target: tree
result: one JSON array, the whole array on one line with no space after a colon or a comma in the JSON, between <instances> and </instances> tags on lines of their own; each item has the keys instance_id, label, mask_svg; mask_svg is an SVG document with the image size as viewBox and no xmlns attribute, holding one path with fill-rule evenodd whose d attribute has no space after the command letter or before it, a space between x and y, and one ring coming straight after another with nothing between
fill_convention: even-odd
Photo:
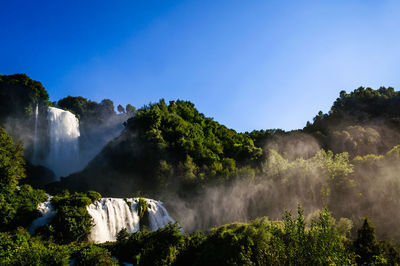
<instances>
[{"instance_id":1,"label":"tree","mask_svg":"<svg viewBox=\"0 0 400 266\"><path fill-rule=\"evenodd\" d=\"M127 104L126 107L126 112L129 114L136 114L137 111L135 107L130 104Z\"/></svg>"},{"instance_id":2,"label":"tree","mask_svg":"<svg viewBox=\"0 0 400 266\"><path fill-rule=\"evenodd\" d=\"M87 111L88 100L85 98L79 96L79 97L68 96L58 101L57 105L61 108L67 110L68 110L75 114L78 118L82 118L85 114Z\"/></svg>"},{"instance_id":3,"label":"tree","mask_svg":"<svg viewBox=\"0 0 400 266\"><path fill-rule=\"evenodd\" d=\"M124 108L120 103L117 107L118 112L121 113L125 113L125 109Z\"/></svg>"},{"instance_id":4,"label":"tree","mask_svg":"<svg viewBox=\"0 0 400 266\"><path fill-rule=\"evenodd\" d=\"M107 250L103 248L94 245L90 245L90 246L85 247L79 252L77 257L76 260L76 264L79 265L90 265L107 266L118 265L117 261L113 258L112 259L111 253Z\"/></svg>"},{"instance_id":5,"label":"tree","mask_svg":"<svg viewBox=\"0 0 400 266\"><path fill-rule=\"evenodd\" d=\"M362 227L357 231L357 238L353 243L355 251L358 256L356 260L358 264L362 265L367 264L372 264L375 260L379 253L379 246L375 236L375 228L371 221L370 221L368 217L365 217Z\"/></svg>"},{"instance_id":6,"label":"tree","mask_svg":"<svg viewBox=\"0 0 400 266\"><path fill-rule=\"evenodd\" d=\"M103 99L100 104L101 112L105 117L107 117L111 116L115 114L114 107L114 103L109 99Z\"/></svg>"},{"instance_id":7,"label":"tree","mask_svg":"<svg viewBox=\"0 0 400 266\"><path fill-rule=\"evenodd\" d=\"M19 180L25 177L25 162L22 155L23 149L21 143L14 144L11 136L9 136L0 126L0 231L7 229L12 229L18 226L27 226L36 217L37 213L36 209L38 204L47 198L44 191L31 189L33 188L28 185L23 185L17 186Z\"/></svg>"},{"instance_id":8,"label":"tree","mask_svg":"<svg viewBox=\"0 0 400 266\"><path fill-rule=\"evenodd\" d=\"M23 147L21 143L14 144L12 137L7 134L4 129L0 127L0 187L2 188L6 186L16 186L16 185L20 179L25 177L25 162L22 154L23 150Z\"/></svg>"},{"instance_id":9,"label":"tree","mask_svg":"<svg viewBox=\"0 0 400 266\"><path fill-rule=\"evenodd\" d=\"M66 243L74 241L86 241L93 226L93 219L89 214L86 207L99 197L101 195L92 191L87 194L85 193L77 193L71 194L67 191L64 192L53 197L51 202L56 210L56 214L52 220L51 225L55 230L56 234L55 235L60 242Z\"/></svg>"},{"instance_id":10,"label":"tree","mask_svg":"<svg viewBox=\"0 0 400 266\"><path fill-rule=\"evenodd\" d=\"M0 122L4 122L4 120L10 117L21 118L27 115L31 115L36 104L42 104L47 105L49 97L48 93L40 82L30 79L26 74L15 74L13 75L0 75Z\"/></svg>"}]
</instances>

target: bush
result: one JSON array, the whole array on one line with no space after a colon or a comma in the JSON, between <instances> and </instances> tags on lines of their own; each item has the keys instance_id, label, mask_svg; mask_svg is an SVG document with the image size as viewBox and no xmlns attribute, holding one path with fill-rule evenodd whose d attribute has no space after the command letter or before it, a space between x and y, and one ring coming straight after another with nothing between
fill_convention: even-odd
<instances>
[{"instance_id":1,"label":"bush","mask_svg":"<svg viewBox=\"0 0 400 266\"><path fill-rule=\"evenodd\" d=\"M0 265L67 265L73 250L68 246L62 246L49 242L44 242L37 238L31 238L28 232L22 229L18 229L15 233L0 233Z\"/></svg>"},{"instance_id":2,"label":"bush","mask_svg":"<svg viewBox=\"0 0 400 266\"><path fill-rule=\"evenodd\" d=\"M100 193L95 191L90 191L86 192L87 197L91 199L92 203L93 203L98 200L102 197Z\"/></svg>"},{"instance_id":3,"label":"bush","mask_svg":"<svg viewBox=\"0 0 400 266\"><path fill-rule=\"evenodd\" d=\"M37 217L38 213L36 209L39 203L45 201L47 197L43 190L36 190L28 185L17 186L20 179L25 178L25 162L22 155L23 150L21 144L14 144L12 139L0 126L0 230L2 231L14 229L18 226L27 226L31 223L33 219Z\"/></svg>"},{"instance_id":4,"label":"bush","mask_svg":"<svg viewBox=\"0 0 400 266\"><path fill-rule=\"evenodd\" d=\"M95 266L101 266L118 265L117 261L115 260L111 257L111 253L107 250L98 246L92 245L88 245L90 246L85 247L79 251L79 252L76 259L76 265Z\"/></svg>"},{"instance_id":5,"label":"bush","mask_svg":"<svg viewBox=\"0 0 400 266\"><path fill-rule=\"evenodd\" d=\"M176 260L180 250L183 248L185 240L185 235L181 234L180 230L177 224L170 224L170 225L152 232L146 230L137 232L130 235L129 237L125 234L121 235L118 242L112 247L113 255L119 258L120 260L132 263L136 265L172 265Z\"/></svg>"},{"instance_id":6,"label":"bush","mask_svg":"<svg viewBox=\"0 0 400 266\"><path fill-rule=\"evenodd\" d=\"M67 192L62 193L64 194L57 195L52 198L52 203L57 212L51 224L54 228L57 240L63 243L67 243L75 241L86 241L93 226L93 220L87 211L86 206L92 203L92 199L85 193L78 193L70 194ZM91 193L92 198L97 194Z\"/></svg>"}]
</instances>

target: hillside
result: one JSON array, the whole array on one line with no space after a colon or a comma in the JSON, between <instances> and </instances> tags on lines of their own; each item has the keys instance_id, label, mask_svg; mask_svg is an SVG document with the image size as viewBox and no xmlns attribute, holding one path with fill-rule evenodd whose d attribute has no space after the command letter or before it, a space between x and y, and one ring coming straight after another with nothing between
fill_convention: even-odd
<instances>
[{"instance_id":1,"label":"hillside","mask_svg":"<svg viewBox=\"0 0 400 266\"><path fill-rule=\"evenodd\" d=\"M360 88L348 94L342 91L327 115L320 112L305 128L287 132L277 129L239 133L200 113L191 102L181 100L153 103L136 110L133 106L119 107L115 113L113 102L106 99L98 103L82 97L67 97L53 103L48 102L47 93L41 85L24 75L1 76L2 101L6 101L8 92L19 99L18 105L2 109L0 136L0 213L0 263L7 265L14 260L28 264L64 264L73 259L79 264L92 263L116 264L114 257L127 262L147 264L168 262L175 265L228 263L251 264L285 263L292 264L311 262L317 264L331 263L346 264L358 263L399 264L397 245L391 242L399 240L400 177L399 114L396 108L400 95L391 88L375 90ZM83 170L46 186L46 192L55 195L50 200L41 187L55 177L51 170L31 160L36 137L32 138L32 131L41 132L42 138L38 143L44 157L49 146L47 112L49 106L73 119L79 118L80 133L78 158L82 159L88 148L96 146L95 156ZM120 231L109 237L118 241L105 244L88 243L95 225L93 216L88 212L88 205L96 214L105 212L108 218L98 217L104 226L111 228L110 217L122 224L121 217L139 216L140 232ZM26 230L39 214L36 207L45 201L53 205L54 218L31 235ZM168 216L166 209L185 231L184 235L177 224L171 224L152 232L147 231L145 221L162 213ZM166 208L156 214L143 199L144 195L164 200ZM130 210L120 217L110 211L119 209ZM127 198L139 195L135 205ZM297 218L292 218L290 212L298 209ZM101 195L108 197L113 196L121 199L100 199ZM375 229L370 219L377 225L375 239ZM15 144L10 134L19 141Z\"/></svg>"},{"instance_id":2,"label":"hillside","mask_svg":"<svg viewBox=\"0 0 400 266\"><path fill-rule=\"evenodd\" d=\"M180 187L191 190L206 183L219 183L237 176L253 175L260 171L262 155L261 149L255 146L252 139L245 134L240 134L220 124L198 112L192 103L185 101L172 101L168 106L162 99L159 103L151 104L138 110L137 114L125 123L125 129L121 135L108 144L96 158L81 172L62 179L61 186L74 190L78 190L91 188L99 190L108 195L127 195L140 191L151 193Z\"/></svg>"},{"instance_id":3,"label":"hillside","mask_svg":"<svg viewBox=\"0 0 400 266\"><path fill-rule=\"evenodd\" d=\"M381 88L377 90L361 87L351 93L341 92L328 114L319 113L304 129L286 132L280 129L268 130L256 130L249 133L239 133L222 125L201 113L190 102L178 100L166 104L164 100L145 106L138 110L137 114L125 123L125 129L121 135L108 144L102 152L81 172L62 179L61 187L75 190L96 189L104 193L112 195L123 193L130 194L140 191L153 194L157 191L177 190L183 193L188 189L200 188L205 184L216 184L243 177L264 175L262 167L271 149L275 150L291 161L299 157L310 158L321 149L331 150L336 154L347 152L352 158L369 154L384 154L400 143L399 124L395 121L400 121L399 111L395 107L400 100L400 94L392 88Z\"/></svg>"}]
</instances>

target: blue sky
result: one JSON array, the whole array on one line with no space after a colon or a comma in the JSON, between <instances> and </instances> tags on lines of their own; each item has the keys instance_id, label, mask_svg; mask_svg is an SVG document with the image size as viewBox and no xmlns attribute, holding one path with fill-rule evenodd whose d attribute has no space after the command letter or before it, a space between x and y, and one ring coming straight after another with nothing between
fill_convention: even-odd
<instances>
[{"instance_id":1,"label":"blue sky","mask_svg":"<svg viewBox=\"0 0 400 266\"><path fill-rule=\"evenodd\" d=\"M400 87L400 2L380 0L340 1L260 1L226 0L170 1L166 0L116 1L34 1L2 0L0 12L1 33L0 42L0 74L25 73L35 80L41 81L48 91L53 102L68 95L81 96L98 101L109 97L116 104L134 104L137 108L165 97L166 101L179 98L192 101L202 113L238 131L274 128L292 129L301 128L321 110L327 112L341 90L350 91L360 86L369 86L375 88L386 86Z\"/></svg>"}]
</instances>

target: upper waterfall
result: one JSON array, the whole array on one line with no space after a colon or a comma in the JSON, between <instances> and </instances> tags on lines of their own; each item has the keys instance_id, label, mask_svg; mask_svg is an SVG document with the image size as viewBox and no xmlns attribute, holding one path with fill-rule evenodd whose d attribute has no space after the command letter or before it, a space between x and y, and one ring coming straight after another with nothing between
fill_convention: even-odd
<instances>
[{"instance_id":1,"label":"upper waterfall","mask_svg":"<svg viewBox=\"0 0 400 266\"><path fill-rule=\"evenodd\" d=\"M79 155L79 150L78 139L80 135L79 126L79 121L75 116L75 115L68 111L53 107L49 107L47 119L49 124L50 148L47 161L47 166L53 170L58 178L60 176L65 176L77 170L73 167L78 165Z\"/></svg>"},{"instance_id":2,"label":"upper waterfall","mask_svg":"<svg viewBox=\"0 0 400 266\"><path fill-rule=\"evenodd\" d=\"M38 104L36 104L34 114L34 131L33 148L32 161L35 165L37 162L38 138L38 124L39 112L39 108Z\"/></svg>"}]
</instances>

